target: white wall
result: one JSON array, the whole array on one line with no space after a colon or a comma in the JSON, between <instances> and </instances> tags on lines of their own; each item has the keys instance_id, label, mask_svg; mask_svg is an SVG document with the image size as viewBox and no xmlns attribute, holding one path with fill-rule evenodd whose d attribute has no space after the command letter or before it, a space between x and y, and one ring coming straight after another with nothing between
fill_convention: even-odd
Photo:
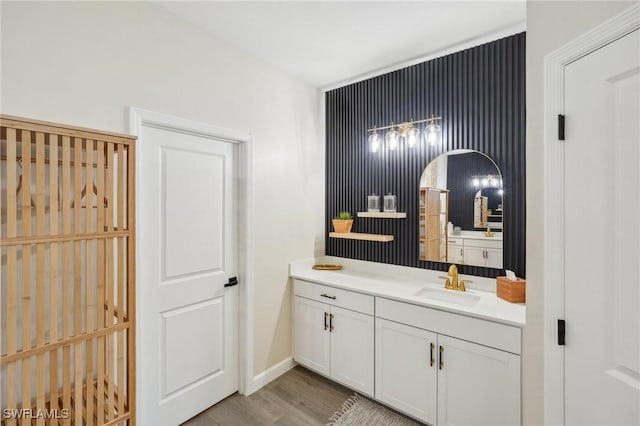
<instances>
[{"instance_id":1,"label":"white wall","mask_svg":"<svg viewBox=\"0 0 640 426\"><path fill-rule=\"evenodd\" d=\"M1 2L1 92L0 109L2 113L123 133L128 131L128 107L132 106L253 134L253 167L255 258L255 327L254 376L290 356L290 294L287 264L292 260L314 255L314 243L323 251L324 173L324 144L319 91L273 67L233 48L147 2Z\"/></svg>"},{"instance_id":2,"label":"white wall","mask_svg":"<svg viewBox=\"0 0 640 426\"><path fill-rule=\"evenodd\" d=\"M527 266L527 323L524 335L523 372L524 402L524 425L542 425L544 417L543 404L543 351L544 345L543 332L544 298L543 287L544 283L543 246L544 225L543 218L543 175L544 171L543 148L543 83L544 57L548 54L633 4L635 2L595 1L535 1L527 0L527 50L526 54L527 94L527 178L527 231L526 238Z\"/></svg>"}]
</instances>

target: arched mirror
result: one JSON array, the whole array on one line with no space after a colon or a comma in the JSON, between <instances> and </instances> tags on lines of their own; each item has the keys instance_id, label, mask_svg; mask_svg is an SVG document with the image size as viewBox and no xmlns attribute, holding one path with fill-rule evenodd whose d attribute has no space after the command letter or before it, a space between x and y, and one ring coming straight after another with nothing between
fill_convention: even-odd
<instances>
[{"instance_id":1,"label":"arched mirror","mask_svg":"<svg viewBox=\"0 0 640 426\"><path fill-rule=\"evenodd\" d=\"M453 263L496 268L503 268L503 198L504 194L502 175L495 162L489 157L481 152L470 150L455 150L443 154L431 161L423 172L420 180L419 229L419 260Z\"/></svg>"}]
</instances>

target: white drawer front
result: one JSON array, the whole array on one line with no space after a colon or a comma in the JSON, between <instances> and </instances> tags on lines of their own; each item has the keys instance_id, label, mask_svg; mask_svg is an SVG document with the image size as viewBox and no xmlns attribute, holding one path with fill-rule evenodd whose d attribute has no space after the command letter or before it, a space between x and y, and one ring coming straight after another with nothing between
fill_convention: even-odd
<instances>
[{"instance_id":1,"label":"white drawer front","mask_svg":"<svg viewBox=\"0 0 640 426\"><path fill-rule=\"evenodd\" d=\"M376 301L376 317L382 318L438 333L451 336L517 354L521 354L521 330L517 327L510 326L479 319L402 302L395 301L378 297Z\"/></svg>"},{"instance_id":2,"label":"white drawer front","mask_svg":"<svg viewBox=\"0 0 640 426\"><path fill-rule=\"evenodd\" d=\"M465 247L474 247L487 248L502 249L502 240L493 240L471 239L465 239L464 243Z\"/></svg>"},{"instance_id":3,"label":"white drawer front","mask_svg":"<svg viewBox=\"0 0 640 426\"><path fill-rule=\"evenodd\" d=\"M300 280L294 280L294 294L303 297L315 300L332 305L355 311L364 313L370 315L374 315L374 297L372 296L346 290Z\"/></svg>"},{"instance_id":4,"label":"white drawer front","mask_svg":"<svg viewBox=\"0 0 640 426\"><path fill-rule=\"evenodd\" d=\"M462 246L464 240L461 238L449 238L448 241L448 245L451 246Z\"/></svg>"}]
</instances>

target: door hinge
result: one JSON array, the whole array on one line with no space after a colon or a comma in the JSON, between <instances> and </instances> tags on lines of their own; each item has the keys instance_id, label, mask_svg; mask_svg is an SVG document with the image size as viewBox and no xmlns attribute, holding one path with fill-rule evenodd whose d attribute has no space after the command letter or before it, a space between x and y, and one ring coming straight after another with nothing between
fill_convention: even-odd
<instances>
[{"instance_id":1,"label":"door hinge","mask_svg":"<svg viewBox=\"0 0 640 426\"><path fill-rule=\"evenodd\" d=\"M558 345L560 345L564 346L565 344L565 320L561 319L557 319L558 327Z\"/></svg>"},{"instance_id":2,"label":"door hinge","mask_svg":"<svg viewBox=\"0 0 640 426\"><path fill-rule=\"evenodd\" d=\"M558 140L560 141L564 141L565 139L565 115L561 114L558 114Z\"/></svg>"},{"instance_id":3,"label":"door hinge","mask_svg":"<svg viewBox=\"0 0 640 426\"><path fill-rule=\"evenodd\" d=\"M230 287L238 285L238 281L237 277L231 277L228 279L228 283L224 284L224 287Z\"/></svg>"}]
</instances>

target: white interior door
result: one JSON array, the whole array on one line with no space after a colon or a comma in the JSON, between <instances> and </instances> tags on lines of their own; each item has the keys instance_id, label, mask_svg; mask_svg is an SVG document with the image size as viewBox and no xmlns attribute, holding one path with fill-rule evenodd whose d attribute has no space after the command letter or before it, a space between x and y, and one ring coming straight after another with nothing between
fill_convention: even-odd
<instances>
[{"instance_id":1,"label":"white interior door","mask_svg":"<svg viewBox=\"0 0 640 426\"><path fill-rule=\"evenodd\" d=\"M566 321L565 372L565 425L640 425L640 127L640 29L632 33L588 55L565 67L565 110L566 120L565 163L565 317Z\"/></svg>"},{"instance_id":2,"label":"white interior door","mask_svg":"<svg viewBox=\"0 0 640 426\"><path fill-rule=\"evenodd\" d=\"M238 286L224 287L230 278L237 275L237 144L211 138L143 125L139 137L139 224L139 250L138 329L139 424L144 425L176 425L190 418L237 390L238 384Z\"/></svg>"}]
</instances>

